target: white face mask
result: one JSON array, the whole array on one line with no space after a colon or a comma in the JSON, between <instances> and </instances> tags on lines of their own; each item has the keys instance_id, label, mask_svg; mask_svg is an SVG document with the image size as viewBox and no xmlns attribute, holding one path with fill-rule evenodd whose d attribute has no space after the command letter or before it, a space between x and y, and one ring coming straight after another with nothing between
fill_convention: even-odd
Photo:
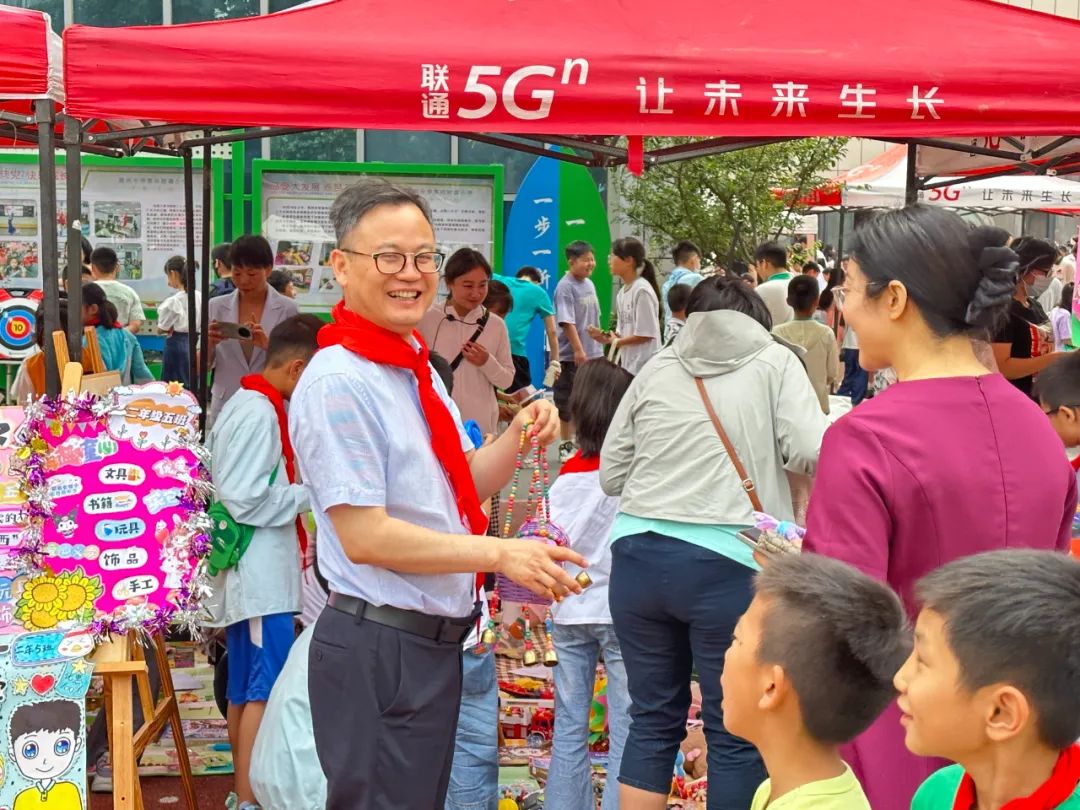
<instances>
[{"instance_id":1,"label":"white face mask","mask_svg":"<svg viewBox=\"0 0 1080 810\"><path fill-rule=\"evenodd\" d=\"M1042 296L1050 286L1051 278L1047 275L1036 274L1031 282L1027 284L1028 291L1031 296L1037 298Z\"/></svg>"}]
</instances>

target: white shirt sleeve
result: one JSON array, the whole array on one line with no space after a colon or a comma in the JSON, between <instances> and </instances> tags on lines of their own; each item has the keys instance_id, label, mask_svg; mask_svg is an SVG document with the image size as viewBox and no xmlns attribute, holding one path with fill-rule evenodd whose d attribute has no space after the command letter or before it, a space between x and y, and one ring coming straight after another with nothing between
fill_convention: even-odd
<instances>
[{"instance_id":1,"label":"white shirt sleeve","mask_svg":"<svg viewBox=\"0 0 1080 810\"><path fill-rule=\"evenodd\" d=\"M648 294L648 291L643 288L637 292L632 303L633 307L633 335L660 339L660 329L658 317L658 303L654 296Z\"/></svg>"},{"instance_id":2,"label":"white shirt sleeve","mask_svg":"<svg viewBox=\"0 0 1080 810\"><path fill-rule=\"evenodd\" d=\"M313 506L322 511L338 505L369 507L385 507L387 499L387 464L389 453L388 427L394 420L380 418L380 411L366 381L343 373L324 375L307 387L302 398L290 404L290 430L296 453L302 469L308 471L305 480L312 496ZM313 470L334 471L324 475L310 475Z\"/></svg>"}]
</instances>

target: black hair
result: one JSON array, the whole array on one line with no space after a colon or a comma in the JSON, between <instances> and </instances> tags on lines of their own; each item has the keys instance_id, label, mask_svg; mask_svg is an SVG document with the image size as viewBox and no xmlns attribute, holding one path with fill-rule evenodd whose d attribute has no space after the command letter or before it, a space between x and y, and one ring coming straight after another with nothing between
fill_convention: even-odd
<instances>
[{"instance_id":1,"label":"black hair","mask_svg":"<svg viewBox=\"0 0 1080 810\"><path fill-rule=\"evenodd\" d=\"M826 287L819 299L818 308L822 310L827 310L831 308L834 302L835 296L835 288L843 285L845 274L841 267L837 266L829 272Z\"/></svg>"},{"instance_id":2,"label":"black hair","mask_svg":"<svg viewBox=\"0 0 1080 810\"><path fill-rule=\"evenodd\" d=\"M729 275L739 277L750 272L750 267L745 261L739 260L735 260L730 263L729 269Z\"/></svg>"},{"instance_id":3,"label":"black hair","mask_svg":"<svg viewBox=\"0 0 1080 810\"><path fill-rule=\"evenodd\" d=\"M293 277L290 271L278 268L273 270L268 277L268 284L276 290L279 294L285 295L288 285L293 282Z\"/></svg>"},{"instance_id":4,"label":"black hair","mask_svg":"<svg viewBox=\"0 0 1080 810\"><path fill-rule=\"evenodd\" d=\"M686 310L689 301L694 288L689 285L676 283L670 287L667 294L667 301L668 307L672 314Z\"/></svg>"},{"instance_id":5,"label":"black hair","mask_svg":"<svg viewBox=\"0 0 1080 810\"><path fill-rule=\"evenodd\" d=\"M35 317L35 344L40 348L44 348L45 340L45 304L42 300L38 305ZM65 292L61 291L61 296L59 300L59 328L66 333L68 328L68 299Z\"/></svg>"},{"instance_id":6,"label":"black hair","mask_svg":"<svg viewBox=\"0 0 1080 810\"><path fill-rule=\"evenodd\" d=\"M245 234L230 244L228 264L231 267L251 268L256 269L271 268L274 263L274 253L268 241L262 235Z\"/></svg>"},{"instance_id":7,"label":"black hair","mask_svg":"<svg viewBox=\"0 0 1080 810\"><path fill-rule=\"evenodd\" d=\"M646 250L644 244L635 237L624 237L614 241L612 245L612 253L621 259L629 259L633 260L641 278L645 279L653 289L659 303L660 297L660 287L656 269L646 256ZM663 310L659 307L658 316L662 323L663 317Z\"/></svg>"},{"instance_id":8,"label":"black hair","mask_svg":"<svg viewBox=\"0 0 1080 810\"><path fill-rule=\"evenodd\" d=\"M116 307L107 298L103 289L97 283L91 282L82 286L82 303L83 307L98 306L98 313L99 325L106 329L116 328L118 313Z\"/></svg>"},{"instance_id":9,"label":"black hair","mask_svg":"<svg viewBox=\"0 0 1080 810\"><path fill-rule=\"evenodd\" d=\"M845 744L866 730L895 697L893 677L910 653L911 637L903 607L897 595L885 584L844 563L813 553L779 556L755 576L755 593L767 601L757 656L759 662L780 665L798 697L803 723L809 735L817 742L829 745Z\"/></svg>"},{"instance_id":10,"label":"black hair","mask_svg":"<svg viewBox=\"0 0 1080 810\"><path fill-rule=\"evenodd\" d=\"M69 700L51 700L37 703L24 704L18 707L12 714L9 731L12 744L21 736L38 732L61 732L69 729L78 741L82 735L82 712L79 704Z\"/></svg>"},{"instance_id":11,"label":"black hair","mask_svg":"<svg viewBox=\"0 0 1080 810\"><path fill-rule=\"evenodd\" d=\"M86 236L81 236L81 245L82 263L86 265L91 263L91 257L93 252L93 248L91 243Z\"/></svg>"},{"instance_id":12,"label":"black hair","mask_svg":"<svg viewBox=\"0 0 1080 810\"><path fill-rule=\"evenodd\" d=\"M513 307L513 298L510 289L502 282L496 279L489 280L487 295L484 302L484 306L488 309L498 314L502 315L511 311Z\"/></svg>"},{"instance_id":13,"label":"black hair","mask_svg":"<svg viewBox=\"0 0 1080 810\"><path fill-rule=\"evenodd\" d=\"M450 363L446 358L434 351L429 351L429 363L438 375L444 386L448 395L452 395L454 384L454 373L451 368Z\"/></svg>"},{"instance_id":14,"label":"black hair","mask_svg":"<svg viewBox=\"0 0 1080 810\"><path fill-rule=\"evenodd\" d=\"M753 258L755 263L765 261L775 268L780 269L786 268L787 264L787 252L782 246L775 242L767 242L758 246L754 253Z\"/></svg>"},{"instance_id":15,"label":"black hair","mask_svg":"<svg viewBox=\"0 0 1080 810\"><path fill-rule=\"evenodd\" d=\"M816 272L820 273L821 269L820 265L814 261L808 261L803 264L802 271L805 274L812 272Z\"/></svg>"},{"instance_id":16,"label":"black hair","mask_svg":"<svg viewBox=\"0 0 1080 810\"><path fill-rule=\"evenodd\" d=\"M698 312L706 312L720 310L731 310L743 313L756 321L767 330L772 331L772 318L767 306L755 290L741 280L730 279L723 277L715 276L705 279L695 287L687 306L687 315Z\"/></svg>"},{"instance_id":17,"label":"black hair","mask_svg":"<svg viewBox=\"0 0 1080 810\"><path fill-rule=\"evenodd\" d=\"M542 284L543 280L541 272L538 268L531 266L524 266L517 271L516 276L519 279L528 279L538 284Z\"/></svg>"},{"instance_id":18,"label":"black hair","mask_svg":"<svg viewBox=\"0 0 1080 810\"><path fill-rule=\"evenodd\" d=\"M701 256L701 252L697 245L691 241L687 240L682 240L672 249L672 257L676 266L683 266L686 261L693 255Z\"/></svg>"},{"instance_id":19,"label":"black hair","mask_svg":"<svg viewBox=\"0 0 1080 810\"><path fill-rule=\"evenodd\" d=\"M340 247L347 236L366 215L376 208L383 206L397 207L411 205L419 209L430 225L433 221L430 208L424 198L406 186L398 185L381 178L367 178L345 189L335 200L330 209L329 218L334 229L338 247Z\"/></svg>"},{"instance_id":20,"label":"black hair","mask_svg":"<svg viewBox=\"0 0 1080 810\"><path fill-rule=\"evenodd\" d=\"M179 276L183 289L187 291L187 262L185 258L178 255L174 255L165 262L164 270L166 274L175 273Z\"/></svg>"},{"instance_id":21,"label":"black hair","mask_svg":"<svg viewBox=\"0 0 1080 810\"><path fill-rule=\"evenodd\" d=\"M1062 294L1058 306L1067 311L1071 312L1074 289L1074 282L1070 282L1062 286Z\"/></svg>"},{"instance_id":22,"label":"black hair","mask_svg":"<svg viewBox=\"0 0 1080 810\"><path fill-rule=\"evenodd\" d=\"M1017 269L1020 276L1032 270L1050 271L1057 261L1057 251L1054 245L1048 241L1028 236L1022 236L1012 244L1012 249L1017 255L1019 265Z\"/></svg>"},{"instance_id":23,"label":"black hair","mask_svg":"<svg viewBox=\"0 0 1080 810\"><path fill-rule=\"evenodd\" d=\"M902 283L930 329L939 337L963 334L993 332L1006 315L1017 284L1017 255L1005 245L1009 234L1000 228L982 226L974 228L954 212L919 204L877 215L860 226L852 236L848 253L868 279L866 296L875 299L894 281Z\"/></svg>"},{"instance_id":24,"label":"black hair","mask_svg":"<svg viewBox=\"0 0 1080 810\"><path fill-rule=\"evenodd\" d=\"M590 253L595 253L593 246L587 242L582 240L578 240L570 243L566 246L564 252L568 261L572 261L580 258Z\"/></svg>"},{"instance_id":25,"label":"black hair","mask_svg":"<svg viewBox=\"0 0 1080 810\"><path fill-rule=\"evenodd\" d=\"M215 246L211 252L211 265L219 261L223 263L227 269L231 269L232 264L230 258L230 251L231 247L230 243L222 243Z\"/></svg>"},{"instance_id":26,"label":"black hair","mask_svg":"<svg viewBox=\"0 0 1080 810\"><path fill-rule=\"evenodd\" d=\"M800 313L815 310L819 301L821 292L816 278L808 275L797 275L790 280L787 295L787 302L795 311Z\"/></svg>"},{"instance_id":27,"label":"black hair","mask_svg":"<svg viewBox=\"0 0 1080 810\"><path fill-rule=\"evenodd\" d=\"M605 358L597 358L587 362L576 371L568 406L576 432L576 441L584 457L599 457L609 427L621 400L633 380L633 375Z\"/></svg>"},{"instance_id":28,"label":"black hair","mask_svg":"<svg viewBox=\"0 0 1080 810\"><path fill-rule=\"evenodd\" d=\"M117 254L115 250L104 246L100 246L92 251L90 258L90 262L94 268L100 273L108 275L116 273L119 268L119 262Z\"/></svg>"},{"instance_id":29,"label":"black hair","mask_svg":"<svg viewBox=\"0 0 1080 810\"><path fill-rule=\"evenodd\" d=\"M948 645L960 665L960 685L970 693L992 684L1007 683L1020 690L1033 705L1039 736L1046 745L1063 750L1080 738L1080 621L1080 562L1058 552L1012 549L983 553L954 560L921 579L915 587L920 606L942 616Z\"/></svg>"},{"instance_id":30,"label":"black hair","mask_svg":"<svg viewBox=\"0 0 1080 810\"><path fill-rule=\"evenodd\" d=\"M1035 393L1037 400L1052 411L1062 408L1080 408L1080 352L1070 352L1050 365L1036 376Z\"/></svg>"},{"instance_id":31,"label":"black hair","mask_svg":"<svg viewBox=\"0 0 1080 810\"><path fill-rule=\"evenodd\" d=\"M296 359L310 360L318 348L318 332L326 323L317 316L312 314L297 314L279 323L270 333L266 357L266 367L279 366Z\"/></svg>"},{"instance_id":32,"label":"black hair","mask_svg":"<svg viewBox=\"0 0 1080 810\"><path fill-rule=\"evenodd\" d=\"M490 264L481 252L472 248L460 248L447 259L443 269L445 281L449 284L478 267L484 270L489 280L492 278L493 272Z\"/></svg>"}]
</instances>

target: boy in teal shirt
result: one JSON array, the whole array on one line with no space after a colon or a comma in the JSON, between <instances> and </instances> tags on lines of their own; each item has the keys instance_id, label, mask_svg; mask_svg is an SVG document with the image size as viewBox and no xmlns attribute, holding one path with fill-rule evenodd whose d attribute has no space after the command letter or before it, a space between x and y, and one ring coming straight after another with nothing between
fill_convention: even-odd
<instances>
[{"instance_id":1,"label":"boy in teal shirt","mask_svg":"<svg viewBox=\"0 0 1080 810\"><path fill-rule=\"evenodd\" d=\"M892 677L911 646L905 616L899 598L884 584L843 563L811 554L785 556L769 561L755 579L755 597L738 624L725 658L722 679L724 724L728 731L756 745L770 775L756 792L750 810L871 810L856 776L840 756L838 748L868 728L894 697Z\"/></svg>"},{"instance_id":2,"label":"boy in teal shirt","mask_svg":"<svg viewBox=\"0 0 1080 810\"><path fill-rule=\"evenodd\" d=\"M515 368L515 379L507 391L511 393L531 384L531 371L528 358L526 341L533 321L538 317L543 319L551 361L557 368L559 364L558 346L553 304L546 290L540 285L539 272L536 268L522 267L516 279L505 275L497 278L509 288L514 305L504 318L511 344L511 353Z\"/></svg>"},{"instance_id":3,"label":"boy in teal shirt","mask_svg":"<svg viewBox=\"0 0 1080 810\"><path fill-rule=\"evenodd\" d=\"M957 763L933 774L915 794L911 810L1080 810L1080 707L1080 562L1052 551L1004 550L961 558L922 578L915 590L922 607L916 623L914 651L895 677L907 746L915 754L948 758Z\"/></svg>"}]
</instances>

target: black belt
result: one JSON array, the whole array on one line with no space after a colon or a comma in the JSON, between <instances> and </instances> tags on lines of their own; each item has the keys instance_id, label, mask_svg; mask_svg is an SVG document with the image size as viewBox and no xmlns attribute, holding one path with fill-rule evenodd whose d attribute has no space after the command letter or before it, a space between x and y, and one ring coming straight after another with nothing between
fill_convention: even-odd
<instances>
[{"instance_id":1,"label":"black belt","mask_svg":"<svg viewBox=\"0 0 1080 810\"><path fill-rule=\"evenodd\" d=\"M480 614L479 602L470 616L459 618L440 617L390 606L376 606L356 597L330 592L328 604L331 608L356 618L357 622L368 621L442 643L461 644L473 629Z\"/></svg>"}]
</instances>

